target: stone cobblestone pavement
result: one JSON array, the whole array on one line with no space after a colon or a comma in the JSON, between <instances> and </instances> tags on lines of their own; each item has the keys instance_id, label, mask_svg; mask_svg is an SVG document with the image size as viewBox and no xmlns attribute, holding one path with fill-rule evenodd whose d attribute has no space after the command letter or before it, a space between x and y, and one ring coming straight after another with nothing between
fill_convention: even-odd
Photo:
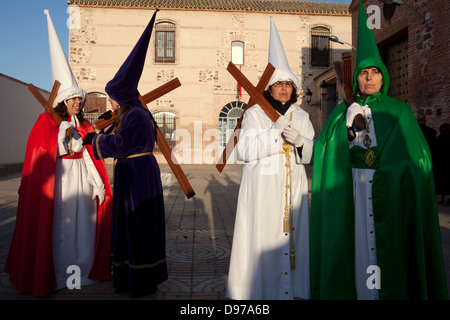
<instances>
[{"instance_id":1,"label":"stone cobblestone pavement","mask_svg":"<svg viewBox=\"0 0 450 320\"><path fill-rule=\"evenodd\" d=\"M193 198L187 199L167 165L161 165L161 173L164 189L166 216L166 242L169 279L160 285L156 293L141 298L138 300L226 300L225 293L233 233L236 206L241 174L241 166L236 164L227 164L222 173L218 172L214 165L181 165L196 194ZM111 281L100 282L77 290L64 289L54 292L43 298L36 298L29 294L19 294L14 286L8 281L8 275L3 272L15 223L18 196L17 192L20 182L20 174L13 174L0 179L0 300L129 300L128 294L119 294L114 292ZM439 205L439 215L448 286L450 289L450 209ZM308 177L311 178L311 167L307 166ZM108 171L112 173L112 166L108 164Z\"/></svg>"}]
</instances>

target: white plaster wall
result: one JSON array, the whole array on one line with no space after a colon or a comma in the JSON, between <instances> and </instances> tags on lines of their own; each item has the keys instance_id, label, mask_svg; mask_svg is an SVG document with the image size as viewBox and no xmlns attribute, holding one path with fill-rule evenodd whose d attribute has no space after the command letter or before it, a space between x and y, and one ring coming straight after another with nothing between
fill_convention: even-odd
<instances>
[{"instance_id":1,"label":"white plaster wall","mask_svg":"<svg viewBox=\"0 0 450 320\"><path fill-rule=\"evenodd\" d=\"M0 118L0 165L6 164L23 163L28 137L31 130L38 117L44 110L28 89L28 84L22 82L6 75L0 74L0 108L2 116ZM50 95L46 90L41 90L42 95L47 99Z\"/></svg>"}]
</instances>

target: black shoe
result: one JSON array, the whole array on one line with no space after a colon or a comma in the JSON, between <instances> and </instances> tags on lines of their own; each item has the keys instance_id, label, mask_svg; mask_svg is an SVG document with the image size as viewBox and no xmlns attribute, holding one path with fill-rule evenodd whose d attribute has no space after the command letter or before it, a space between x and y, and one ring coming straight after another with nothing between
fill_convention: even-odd
<instances>
[{"instance_id":1,"label":"black shoe","mask_svg":"<svg viewBox=\"0 0 450 320\"><path fill-rule=\"evenodd\" d=\"M155 287L140 289L135 289L130 291L129 296L130 298L134 298L133 299L142 297L156 292L157 290L157 286L153 286Z\"/></svg>"}]
</instances>

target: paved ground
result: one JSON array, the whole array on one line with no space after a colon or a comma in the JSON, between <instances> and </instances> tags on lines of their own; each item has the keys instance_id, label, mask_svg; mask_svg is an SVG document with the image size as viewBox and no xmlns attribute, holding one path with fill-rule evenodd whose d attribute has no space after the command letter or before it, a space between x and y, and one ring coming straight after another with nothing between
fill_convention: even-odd
<instances>
[{"instance_id":1,"label":"paved ground","mask_svg":"<svg viewBox=\"0 0 450 320\"><path fill-rule=\"evenodd\" d=\"M139 299L142 300L224 300L231 247L241 167L237 165L227 165L221 174L211 165L182 165L183 169L197 195L191 199L187 199L167 165L162 165L161 170L165 197L167 240L167 256L169 272L169 280L160 285L157 293ZM8 277L3 271L15 222L15 217L18 197L17 192L20 182L20 173L0 178L0 300L129 300L128 294L115 294L110 281L99 283L76 290L63 289L53 293L45 298L36 298L28 294L19 294L14 286L9 282ZM450 208L439 206L439 213L448 286L450 289ZM311 167L307 167L310 178ZM110 173L112 168L108 166Z\"/></svg>"}]
</instances>

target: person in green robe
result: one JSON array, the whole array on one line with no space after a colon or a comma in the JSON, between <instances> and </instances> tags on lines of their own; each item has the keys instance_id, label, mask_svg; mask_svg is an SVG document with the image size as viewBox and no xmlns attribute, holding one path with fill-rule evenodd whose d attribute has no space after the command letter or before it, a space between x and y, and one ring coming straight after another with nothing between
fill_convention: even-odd
<instances>
[{"instance_id":1,"label":"person in green robe","mask_svg":"<svg viewBox=\"0 0 450 320\"><path fill-rule=\"evenodd\" d=\"M315 144L313 164L310 233L311 299L362 299L367 300L398 299L449 299L445 274L430 151L410 106L387 95L390 80L388 70L381 60L372 31L367 26L367 16L360 0L356 69L354 73L353 90L357 101L349 106L345 103L336 106L326 122ZM358 113L365 119L366 128L360 132L355 128L353 120Z\"/></svg>"}]
</instances>

